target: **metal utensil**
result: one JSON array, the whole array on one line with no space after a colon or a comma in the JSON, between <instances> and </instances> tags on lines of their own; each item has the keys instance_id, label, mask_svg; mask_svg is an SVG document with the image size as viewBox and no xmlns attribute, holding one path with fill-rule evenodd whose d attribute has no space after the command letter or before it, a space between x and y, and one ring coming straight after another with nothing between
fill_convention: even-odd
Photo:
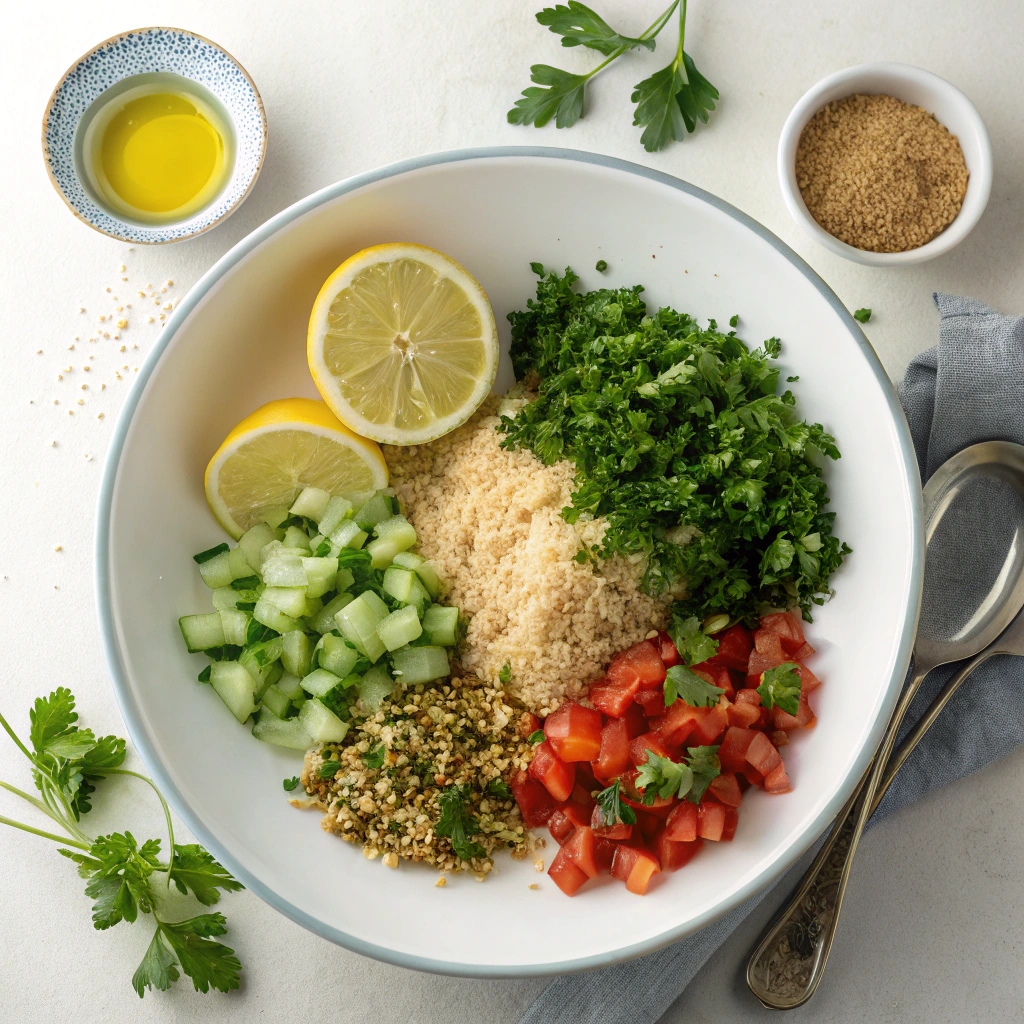
<instances>
[{"instance_id":1,"label":"metal utensil","mask_svg":"<svg viewBox=\"0 0 1024 1024\"><path fill-rule=\"evenodd\" d=\"M950 568L937 555L949 541L942 531L943 522L962 513L961 500L970 500L971 488L1008 484L1024 502L1024 446L993 440L972 446L952 457L932 476L924 490L926 565L922 612L913 656L914 674L903 692L867 773L837 818L829 836L793 894L764 933L748 962L747 981L752 992L767 1008L792 1009L810 999L822 977L835 932L852 862L861 834L873 810L900 725L925 677L938 666L976 657L998 638L1024 605L1024 517L1009 530L1002 565L988 589L967 608L968 618L953 624L941 622L950 581L942 574ZM964 559L963 552L949 550L948 558ZM982 546L983 531L970 535Z\"/></svg>"}]
</instances>

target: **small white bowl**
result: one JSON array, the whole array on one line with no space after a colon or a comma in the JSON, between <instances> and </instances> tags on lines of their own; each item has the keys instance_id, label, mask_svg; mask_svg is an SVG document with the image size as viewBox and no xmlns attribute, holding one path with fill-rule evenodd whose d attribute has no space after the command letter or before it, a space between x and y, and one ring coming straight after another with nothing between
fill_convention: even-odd
<instances>
[{"instance_id":1,"label":"small white bowl","mask_svg":"<svg viewBox=\"0 0 1024 1024\"><path fill-rule=\"evenodd\" d=\"M781 133L778 152L778 174L784 200L793 218L813 238L834 253L865 265L878 266L899 266L926 261L949 251L967 236L981 217L989 198L992 180L992 154L988 133L974 105L959 89L933 73L907 64L880 62L845 69L823 79L805 93L788 116ZM859 249L840 240L821 227L809 213L798 186L795 171L796 152L802 132L815 113L828 103L854 94L886 94L925 109L959 139L969 174L968 187L961 210L952 223L934 239L915 249L896 253L880 253Z\"/></svg>"}]
</instances>

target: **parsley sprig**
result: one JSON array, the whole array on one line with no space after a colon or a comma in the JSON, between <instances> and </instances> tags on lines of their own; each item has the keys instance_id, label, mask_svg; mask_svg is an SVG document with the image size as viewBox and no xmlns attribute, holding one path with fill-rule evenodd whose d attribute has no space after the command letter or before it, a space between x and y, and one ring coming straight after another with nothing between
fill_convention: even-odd
<instances>
[{"instance_id":1,"label":"parsley sprig","mask_svg":"<svg viewBox=\"0 0 1024 1024\"><path fill-rule=\"evenodd\" d=\"M456 856L463 860L469 860L485 856L485 849L479 844L469 838L480 831L478 823L470 814L466 805L470 795L469 784L452 784L441 791L439 796L440 814L435 829L436 834L449 839Z\"/></svg>"},{"instance_id":2,"label":"parsley sprig","mask_svg":"<svg viewBox=\"0 0 1024 1024\"><path fill-rule=\"evenodd\" d=\"M243 888L207 851L197 844L176 845L168 806L150 778L123 767L126 754L125 740L112 736L97 737L90 729L79 727L74 695L62 686L45 697L37 698L30 712L29 744L24 743L1 714L0 725L32 765L32 775L39 798L1 780L0 787L30 804L57 825L65 834L56 834L1 815L0 822L60 844L59 853L77 863L80 876L86 880L85 894L93 901L92 917L95 929L104 930L124 921L134 923L141 915L151 915L155 923L153 938L131 982L141 998L150 987L166 991L184 972L199 991L238 989L241 965L231 948L215 939L227 931L226 919L219 913L202 913L185 920L169 920L162 907L171 885L206 908L218 904L222 891L237 891ZM161 860L161 840L151 839L139 843L129 830L92 838L80 828L81 817L91 811L91 796L100 780L117 775L133 777L153 787L163 808L168 834L167 860Z\"/></svg>"},{"instance_id":3,"label":"parsley sprig","mask_svg":"<svg viewBox=\"0 0 1024 1024\"><path fill-rule=\"evenodd\" d=\"M695 708L711 707L717 704L725 690L707 682L695 674L687 665L676 665L667 670L664 686L664 696L665 706L669 707L678 699Z\"/></svg>"},{"instance_id":4,"label":"parsley sprig","mask_svg":"<svg viewBox=\"0 0 1024 1024\"><path fill-rule=\"evenodd\" d=\"M786 662L762 673L761 682L757 689L764 707L769 709L776 705L790 715L798 714L802 684L797 665L791 662Z\"/></svg>"},{"instance_id":5,"label":"parsley sprig","mask_svg":"<svg viewBox=\"0 0 1024 1024\"><path fill-rule=\"evenodd\" d=\"M639 767L635 786L643 794L643 803L651 805L658 796L663 799L675 797L699 803L709 785L721 772L717 746L700 746L687 748L687 756L682 763L646 750L648 760Z\"/></svg>"},{"instance_id":6,"label":"parsley sprig","mask_svg":"<svg viewBox=\"0 0 1024 1024\"><path fill-rule=\"evenodd\" d=\"M600 826L608 828L621 824L631 825L636 823L636 814L632 807L622 801L620 782L618 778L608 787L597 794L595 798L599 812Z\"/></svg>"},{"instance_id":7,"label":"parsley sprig","mask_svg":"<svg viewBox=\"0 0 1024 1024\"><path fill-rule=\"evenodd\" d=\"M678 10L678 37L676 51L670 64L635 86L631 99L636 105L633 124L644 127L640 142L648 152L660 150L674 140L680 141L695 130L697 121L706 122L720 94L700 73L684 49L687 0L674 0L651 25L638 36L628 36L615 30L597 13L577 0L568 0L568 4L544 9L536 15L537 21L559 36L564 47L583 46L601 53L606 59L582 75L543 64L531 66L531 87L526 88L507 115L509 123L542 127L554 119L557 128L571 127L583 115L586 86L593 77L628 51L638 49L655 50L657 36Z\"/></svg>"}]
</instances>

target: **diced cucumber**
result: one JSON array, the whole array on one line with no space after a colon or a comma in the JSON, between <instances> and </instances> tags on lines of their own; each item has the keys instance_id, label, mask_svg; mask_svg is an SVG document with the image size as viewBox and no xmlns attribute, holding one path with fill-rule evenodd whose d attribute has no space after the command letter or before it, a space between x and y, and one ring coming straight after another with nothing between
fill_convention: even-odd
<instances>
[{"instance_id":1,"label":"diced cucumber","mask_svg":"<svg viewBox=\"0 0 1024 1024\"><path fill-rule=\"evenodd\" d=\"M367 601L368 592L356 598L340 610L335 617L338 627L344 636L357 646L358 650L374 662L384 653L385 647L376 632L376 626L385 616L387 612L386 606L382 615ZM380 599L372 595L381 604Z\"/></svg>"},{"instance_id":2,"label":"diced cucumber","mask_svg":"<svg viewBox=\"0 0 1024 1024\"><path fill-rule=\"evenodd\" d=\"M268 586L261 596L260 601L266 601L281 611L293 618L298 618L304 615L306 611L306 592L304 587L290 587Z\"/></svg>"},{"instance_id":3,"label":"diced cucumber","mask_svg":"<svg viewBox=\"0 0 1024 1024\"><path fill-rule=\"evenodd\" d=\"M230 570L232 575L232 579L239 579L251 575L256 571L256 567L254 567L249 564L244 552L239 546L231 549L228 555L228 561Z\"/></svg>"},{"instance_id":4,"label":"diced cucumber","mask_svg":"<svg viewBox=\"0 0 1024 1024\"><path fill-rule=\"evenodd\" d=\"M380 539L391 539L398 547L398 551L404 551L414 546L417 539L416 531L403 515L394 515L376 525L374 529L375 536Z\"/></svg>"},{"instance_id":5,"label":"diced cucumber","mask_svg":"<svg viewBox=\"0 0 1024 1024\"><path fill-rule=\"evenodd\" d=\"M304 691L314 697L322 697L328 693L341 682L341 678L328 670L321 668L308 674L300 681Z\"/></svg>"},{"instance_id":6,"label":"diced cucumber","mask_svg":"<svg viewBox=\"0 0 1024 1024\"><path fill-rule=\"evenodd\" d=\"M391 565L395 555L402 551L401 547L389 538L378 538L371 541L365 546L365 550L371 555L371 564L374 569L384 569Z\"/></svg>"},{"instance_id":7,"label":"diced cucumber","mask_svg":"<svg viewBox=\"0 0 1024 1024\"><path fill-rule=\"evenodd\" d=\"M417 577L411 569L397 567L393 565L386 569L383 580L383 589L396 600L403 603L408 602L413 582Z\"/></svg>"},{"instance_id":8,"label":"diced cucumber","mask_svg":"<svg viewBox=\"0 0 1024 1024\"><path fill-rule=\"evenodd\" d=\"M415 607L407 606L392 612L377 625L377 632L388 651L395 651L415 640L422 634L423 630Z\"/></svg>"},{"instance_id":9,"label":"diced cucumber","mask_svg":"<svg viewBox=\"0 0 1024 1024\"><path fill-rule=\"evenodd\" d=\"M235 610L237 602L239 599L239 593L229 586L225 586L214 589L212 596L214 608L218 610Z\"/></svg>"},{"instance_id":10,"label":"diced cucumber","mask_svg":"<svg viewBox=\"0 0 1024 1024\"><path fill-rule=\"evenodd\" d=\"M348 730L347 724L341 721L337 716L318 700L314 698L306 702L301 708L297 719L302 725L314 743L325 742L339 742L343 740Z\"/></svg>"},{"instance_id":11,"label":"diced cucumber","mask_svg":"<svg viewBox=\"0 0 1024 1024\"><path fill-rule=\"evenodd\" d=\"M346 519L339 524L330 535L331 542L341 548L350 548L357 549L362 548L369 535L364 531L351 519Z\"/></svg>"},{"instance_id":12,"label":"diced cucumber","mask_svg":"<svg viewBox=\"0 0 1024 1024\"><path fill-rule=\"evenodd\" d=\"M268 710L278 719L285 719L291 706L291 700L276 684L272 684L265 691L261 700L263 708Z\"/></svg>"},{"instance_id":13,"label":"diced cucumber","mask_svg":"<svg viewBox=\"0 0 1024 1024\"><path fill-rule=\"evenodd\" d=\"M304 487L289 510L291 515L298 515L319 522L327 509L332 496L328 491L314 487Z\"/></svg>"},{"instance_id":14,"label":"diced cucumber","mask_svg":"<svg viewBox=\"0 0 1024 1024\"><path fill-rule=\"evenodd\" d=\"M302 549L308 552L310 549L309 537L307 533L295 525L287 527L283 542L283 546Z\"/></svg>"},{"instance_id":15,"label":"diced cucumber","mask_svg":"<svg viewBox=\"0 0 1024 1024\"><path fill-rule=\"evenodd\" d=\"M286 506L281 508L272 510L267 512L264 516L264 522L275 530L289 517L289 512Z\"/></svg>"},{"instance_id":16,"label":"diced cucumber","mask_svg":"<svg viewBox=\"0 0 1024 1024\"><path fill-rule=\"evenodd\" d=\"M266 592L260 596L252 613L254 620L280 633L285 633L294 629L300 628L300 623L295 619L282 611L266 598Z\"/></svg>"},{"instance_id":17,"label":"diced cucumber","mask_svg":"<svg viewBox=\"0 0 1024 1024\"><path fill-rule=\"evenodd\" d=\"M395 682L389 674L385 666L381 664L373 667L363 676L359 684L359 699L369 711L374 712L380 708L382 702L394 692Z\"/></svg>"},{"instance_id":18,"label":"diced cucumber","mask_svg":"<svg viewBox=\"0 0 1024 1024\"><path fill-rule=\"evenodd\" d=\"M319 597L312 598L307 595L305 607L304 617L308 619L315 618L323 608L324 604L323 600Z\"/></svg>"},{"instance_id":19,"label":"diced cucumber","mask_svg":"<svg viewBox=\"0 0 1024 1024\"><path fill-rule=\"evenodd\" d=\"M423 610L430 602L431 598L418 575L412 585L407 603L416 607L418 612L422 614Z\"/></svg>"},{"instance_id":20,"label":"diced cucumber","mask_svg":"<svg viewBox=\"0 0 1024 1024\"><path fill-rule=\"evenodd\" d=\"M401 683L405 687L447 676L450 671L447 652L440 646L410 647L393 653L393 672Z\"/></svg>"},{"instance_id":21,"label":"diced cucumber","mask_svg":"<svg viewBox=\"0 0 1024 1024\"><path fill-rule=\"evenodd\" d=\"M248 617L244 612L237 610L224 609L219 612L221 618L225 644L245 646L248 621Z\"/></svg>"},{"instance_id":22,"label":"diced cucumber","mask_svg":"<svg viewBox=\"0 0 1024 1024\"><path fill-rule=\"evenodd\" d=\"M179 626L186 643L187 649L192 653L223 645L225 641L221 616L219 610L211 613L184 616L179 619Z\"/></svg>"},{"instance_id":23,"label":"diced cucumber","mask_svg":"<svg viewBox=\"0 0 1024 1024\"><path fill-rule=\"evenodd\" d=\"M199 569L204 583L212 589L228 585L233 578L230 565L230 553L225 551L199 564Z\"/></svg>"},{"instance_id":24,"label":"diced cucumber","mask_svg":"<svg viewBox=\"0 0 1024 1024\"><path fill-rule=\"evenodd\" d=\"M334 589L340 592L347 590L354 585L354 574L347 568L343 567L338 570L335 580Z\"/></svg>"},{"instance_id":25,"label":"diced cucumber","mask_svg":"<svg viewBox=\"0 0 1024 1024\"><path fill-rule=\"evenodd\" d=\"M251 676L257 688L265 688L272 669L279 661L283 648L282 638L274 637L266 641L245 648L239 658L239 663L243 665ZM274 682L281 677L279 673L269 681Z\"/></svg>"},{"instance_id":26,"label":"diced cucumber","mask_svg":"<svg viewBox=\"0 0 1024 1024\"><path fill-rule=\"evenodd\" d=\"M354 517L355 521L361 529L369 531L385 520L392 517L393 512L390 500L384 493L377 492L359 508Z\"/></svg>"},{"instance_id":27,"label":"diced cucumber","mask_svg":"<svg viewBox=\"0 0 1024 1024\"><path fill-rule=\"evenodd\" d=\"M296 700L305 696L304 692L301 687L301 682L300 678L290 673L284 673L275 685L291 700Z\"/></svg>"},{"instance_id":28,"label":"diced cucumber","mask_svg":"<svg viewBox=\"0 0 1024 1024\"><path fill-rule=\"evenodd\" d=\"M273 531L266 523L258 523L245 533L238 542L238 546L247 561L254 571L259 571L262 564L261 553L264 547L275 539Z\"/></svg>"},{"instance_id":29,"label":"diced cucumber","mask_svg":"<svg viewBox=\"0 0 1024 1024\"><path fill-rule=\"evenodd\" d=\"M436 600L438 596L442 593L444 586L433 565L430 561L425 560L415 567L415 571L428 594L430 598Z\"/></svg>"},{"instance_id":30,"label":"diced cucumber","mask_svg":"<svg viewBox=\"0 0 1024 1024\"><path fill-rule=\"evenodd\" d=\"M261 710L253 727L252 734L254 738L273 745L303 751L313 745L313 740L298 718L282 719L274 715L268 706L264 706Z\"/></svg>"},{"instance_id":31,"label":"diced cucumber","mask_svg":"<svg viewBox=\"0 0 1024 1024\"><path fill-rule=\"evenodd\" d=\"M261 574L263 581L267 586L286 587L306 587L308 583L308 578L304 568L302 555L286 555L275 551L262 565Z\"/></svg>"},{"instance_id":32,"label":"diced cucumber","mask_svg":"<svg viewBox=\"0 0 1024 1024\"><path fill-rule=\"evenodd\" d=\"M326 634L337 628L336 614L354 599L354 595L343 591L325 605L319 613L312 620L312 628L322 634Z\"/></svg>"},{"instance_id":33,"label":"diced cucumber","mask_svg":"<svg viewBox=\"0 0 1024 1024\"><path fill-rule=\"evenodd\" d=\"M429 606L425 611L422 622L423 629L432 645L448 647L453 646L456 642L458 629L459 609L455 607L444 606L435 604Z\"/></svg>"},{"instance_id":34,"label":"diced cucumber","mask_svg":"<svg viewBox=\"0 0 1024 1024\"><path fill-rule=\"evenodd\" d=\"M342 496L331 496L322 517L317 519L319 531L323 536L329 536L343 520L347 518L352 510L352 503Z\"/></svg>"},{"instance_id":35,"label":"diced cucumber","mask_svg":"<svg viewBox=\"0 0 1024 1024\"><path fill-rule=\"evenodd\" d=\"M343 637L328 634L321 638L321 647L319 655L319 665L343 679L351 672L359 657L358 651L349 645Z\"/></svg>"},{"instance_id":36,"label":"diced cucumber","mask_svg":"<svg viewBox=\"0 0 1024 1024\"><path fill-rule=\"evenodd\" d=\"M248 671L238 662L216 662L211 665L210 683L214 689L238 721L243 724L256 709L254 681Z\"/></svg>"},{"instance_id":37,"label":"diced cucumber","mask_svg":"<svg viewBox=\"0 0 1024 1024\"><path fill-rule=\"evenodd\" d=\"M301 561L307 578L307 596L311 598L320 597L335 588L335 581L338 571L338 563L337 558L304 557Z\"/></svg>"},{"instance_id":38,"label":"diced cucumber","mask_svg":"<svg viewBox=\"0 0 1024 1024\"><path fill-rule=\"evenodd\" d=\"M282 649L281 660L285 670L289 673L300 677L304 676L309 672L312 649L312 644L307 634L300 630L294 630L282 635Z\"/></svg>"},{"instance_id":39,"label":"diced cucumber","mask_svg":"<svg viewBox=\"0 0 1024 1024\"><path fill-rule=\"evenodd\" d=\"M271 685L275 685L283 675L284 671L283 667L279 661L274 661L269 667L261 684L257 686L255 695L257 702L261 701L266 691Z\"/></svg>"},{"instance_id":40,"label":"diced cucumber","mask_svg":"<svg viewBox=\"0 0 1024 1024\"><path fill-rule=\"evenodd\" d=\"M404 551L396 554L393 560L393 565L407 569L415 569L424 562L424 558L420 555L409 551Z\"/></svg>"},{"instance_id":41,"label":"diced cucumber","mask_svg":"<svg viewBox=\"0 0 1024 1024\"><path fill-rule=\"evenodd\" d=\"M388 607L382 599L372 590L367 590L360 595L363 600L374 613L379 621L386 617L389 613Z\"/></svg>"}]
</instances>

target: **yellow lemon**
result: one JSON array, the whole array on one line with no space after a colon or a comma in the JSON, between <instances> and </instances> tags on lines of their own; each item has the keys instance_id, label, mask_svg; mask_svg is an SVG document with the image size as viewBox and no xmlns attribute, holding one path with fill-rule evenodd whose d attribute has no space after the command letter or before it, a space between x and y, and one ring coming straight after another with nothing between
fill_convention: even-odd
<instances>
[{"instance_id":1,"label":"yellow lemon","mask_svg":"<svg viewBox=\"0 0 1024 1024\"><path fill-rule=\"evenodd\" d=\"M499 349L495 317L483 288L460 264L434 249L410 243L391 243L368 248L347 259L327 280L316 299L310 319L307 352L310 371L320 394L340 420L358 433L385 443L400 445L419 444L441 436L467 420L491 390L497 368Z\"/></svg>"},{"instance_id":2,"label":"yellow lemon","mask_svg":"<svg viewBox=\"0 0 1024 1024\"><path fill-rule=\"evenodd\" d=\"M339 421L323 402L301 398L272 401L253 412L234 427L208 464L205 476L206 497L217 520L236 539L271 511L289 508L303 487L312 486L337 494L368 492L387 486L388 468L377 444L356 434Z\"/></svg>"}]
</instances>

